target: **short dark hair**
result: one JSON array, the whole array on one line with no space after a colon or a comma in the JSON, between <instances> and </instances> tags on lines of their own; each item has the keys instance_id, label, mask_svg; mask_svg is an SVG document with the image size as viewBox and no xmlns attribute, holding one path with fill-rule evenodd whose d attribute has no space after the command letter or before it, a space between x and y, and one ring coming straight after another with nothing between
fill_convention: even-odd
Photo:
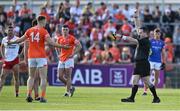
<instances>
[{"instance_id":1,"label":"short dark hair","mask_svg":"<svg viewBox=\"0 0 180 111\"><path fill-rule=\"evenodd\" d=\"M69 28L68 25L63 25L62 28Z\"/></svg>"},{"instance_id":2,"label":"short dark hair","mask_svg":"<svg viewBox=\"0 0 180 111\"><path fill-rule=\"evenodd\" d=\"M37 20L35 18L32 22L32 26L36 26L37 24Z\"/></svg>"},{"instance_id":3,"label":"short dark hair","mask_svg":"<svg viewBox=\"0 0 180 111\"><path fill-rule=\"evenodd\" d=\"M145 26L143 26L138 29L142 29L144 32L148 33L149 31L149 29Z\"/></svg>"},{"instance_id":4,"label":"short dark hair","mask_svg":"<svg viewBox=\"0 0 180 111\"><path fill-rule=\"evenodd\" d=\"M46 19L46 17L41 15L39 16L38 16L37 20L38 22Z\"/></svg>"},{"instance_id":5,"label":"short dark hair","mask_svg":"<svg viewBox=\"0 0 180 111\"><path fill-rule=\"evenodd\" d=\"M162 31L158 28L157 28L153 31L157 32L161 32Z\"/></svg>"}]
</instances>

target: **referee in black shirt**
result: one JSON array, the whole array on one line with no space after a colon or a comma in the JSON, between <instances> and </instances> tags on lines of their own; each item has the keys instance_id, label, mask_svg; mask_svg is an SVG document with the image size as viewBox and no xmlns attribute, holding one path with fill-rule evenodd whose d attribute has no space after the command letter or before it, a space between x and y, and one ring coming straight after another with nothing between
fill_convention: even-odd
<instances>
[{"instance_id":1,"label":"referee in black shirt","mask_svg":"<svg viewBox=\"0 0 180 111\"><path fill-rule=\"evenodd\" d=\"M135 65L134 72L132 78L133 76L133 84L131 93L130 97L122 99L121 98L121 102L134 102L135 96L138 90L138 83L141 78L144 82L144 83L148 85L150 90L152 93L154 97L152 103L159 103L160 101L160 100L156 93L156 90L153 84L152 85L149 79L150 77L150 64L148 60L150 51L150 43L148 35L148 31L146 27L140 27L140 20L137 18L139 17L136 11L135 12L134 20L136 28L138 35L138 39L133 39L135 38L119 35L118 34L114 35L114 38L116 38L118 37L124 40L126 40L135 43L137 45L134 57L135 61Z\"/></svg>"}]
</instances>

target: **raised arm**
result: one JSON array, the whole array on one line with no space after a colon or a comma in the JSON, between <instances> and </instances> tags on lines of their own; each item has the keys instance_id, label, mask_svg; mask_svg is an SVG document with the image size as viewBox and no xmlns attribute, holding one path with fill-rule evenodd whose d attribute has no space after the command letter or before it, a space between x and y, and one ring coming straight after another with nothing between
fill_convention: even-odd
<instances>
[{"instance_id":1,"label":"raised arm","mask_svg":"<svg viewBox=\"0 0 180 111\"><path fill-rule=\"evenodd\" d=\"M142 26L141 23L139 16L139 12L138 14L137 10L135 10L134 15L134 21L136 30L139 36L139 31L138 31L141 26Z\"/></svg>"}]
</instances>

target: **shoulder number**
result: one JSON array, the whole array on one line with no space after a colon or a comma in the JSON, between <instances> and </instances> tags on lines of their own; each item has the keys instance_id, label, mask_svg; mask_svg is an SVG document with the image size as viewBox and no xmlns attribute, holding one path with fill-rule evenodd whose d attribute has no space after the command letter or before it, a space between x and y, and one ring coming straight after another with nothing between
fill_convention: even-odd
<instances>
[{"instance_id":1,"label":"shoulder number","mask_svg":"<svg viewBox=\"0 0 180 111\"><path fill-rule=\"evenodd\" d=\"M31 41L34 42L34 41L39 42L40 41L39 32L38 32L35 36L33 31L30 35L31 37Z\"/></svg>"}]
</instances>

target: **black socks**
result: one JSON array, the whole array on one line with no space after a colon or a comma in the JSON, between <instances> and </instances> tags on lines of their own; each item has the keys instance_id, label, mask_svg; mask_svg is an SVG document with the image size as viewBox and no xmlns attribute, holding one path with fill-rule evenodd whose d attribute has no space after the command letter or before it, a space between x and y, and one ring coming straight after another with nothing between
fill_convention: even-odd
<instances>
[{"instance_id":1,"label":"black socks","mask_svg":"<svg viewBox=\"0 0 180 111\"><path fill-rule=\"evenodd\" d=\"M138 90L138 85L134 85L132 88L132 90L130 98L133 99L134 99L136 94Z\"/></svg>"}]
</instances>

